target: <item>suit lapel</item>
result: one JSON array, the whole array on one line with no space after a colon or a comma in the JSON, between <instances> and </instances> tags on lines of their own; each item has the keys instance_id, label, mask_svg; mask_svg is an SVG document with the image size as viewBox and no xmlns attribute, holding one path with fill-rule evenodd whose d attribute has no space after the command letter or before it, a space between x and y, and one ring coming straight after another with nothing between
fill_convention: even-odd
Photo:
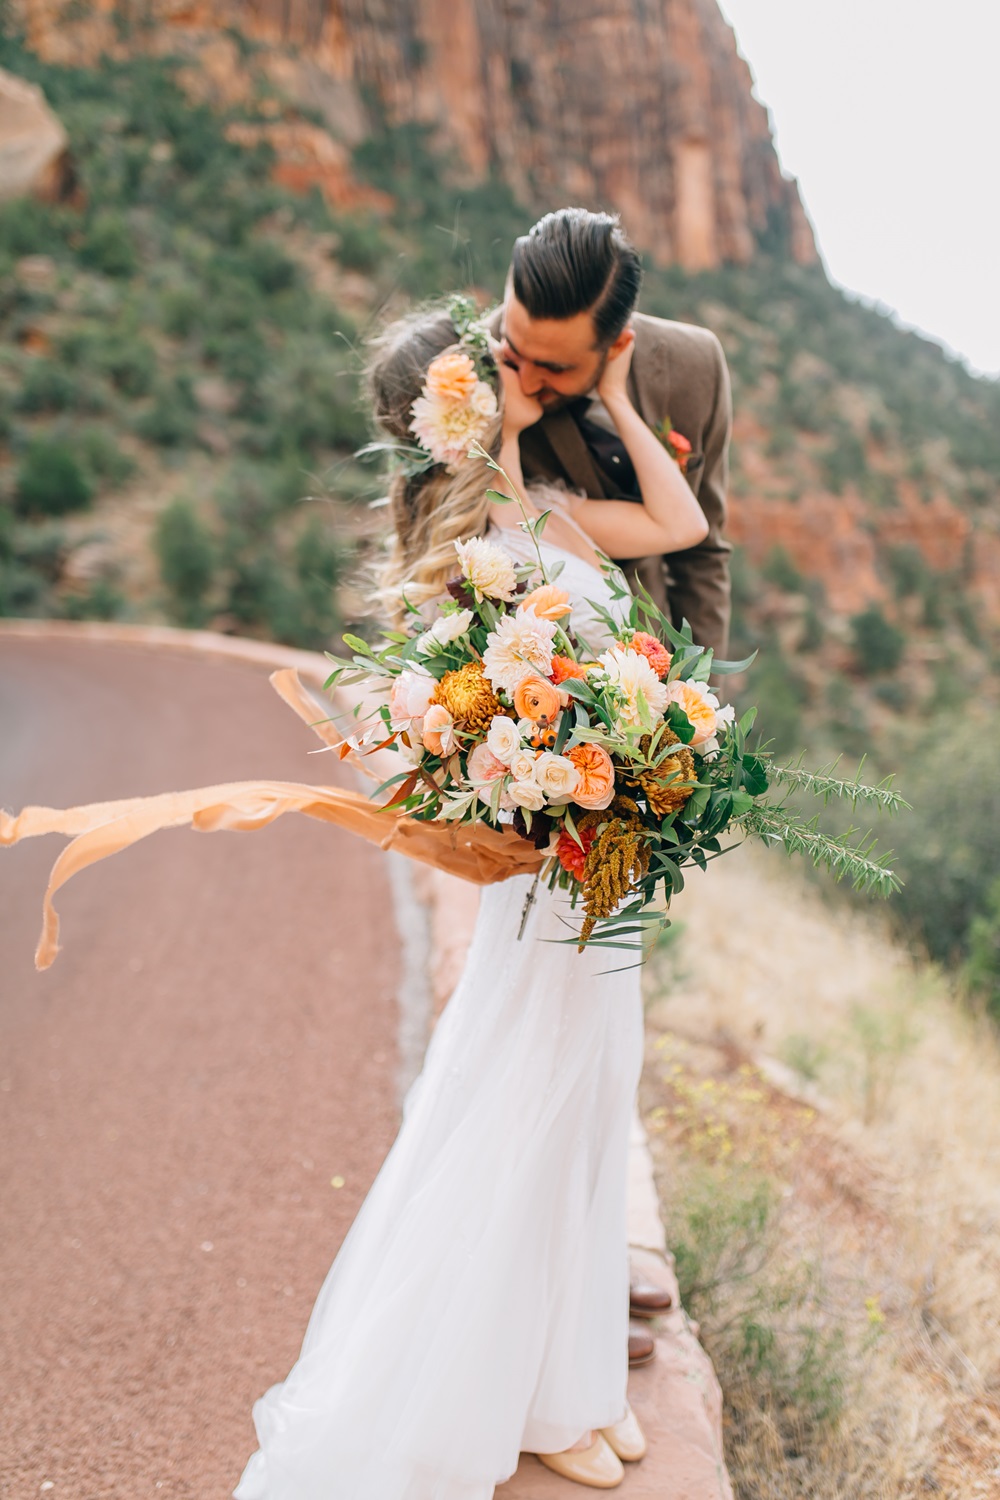
<instances>
[{"instance_id":1,"label":"suit lapel","mask_svg":"<svg viewBox=\"0 0 1000 1500\"><path fill-rule=\"evenodd\" d=\"M594 499L609 495L608 483L595 462L578 427L568 411L558 411L545 416L535 429L528 429L528 433L536 430L545 437L558 463L569 482Z\"/></svg>"}]
</instances>

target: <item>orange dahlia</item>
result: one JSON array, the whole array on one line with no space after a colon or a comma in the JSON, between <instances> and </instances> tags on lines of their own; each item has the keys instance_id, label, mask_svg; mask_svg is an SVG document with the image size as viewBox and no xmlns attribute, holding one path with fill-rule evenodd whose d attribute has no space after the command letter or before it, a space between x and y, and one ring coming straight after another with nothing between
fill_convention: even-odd
<instances>
[{"instance_id":1,"label":"orange dahlia","mask_svg":"<svg viewBox=\"0 0 1000 1500\"><path fill-rule=\"evenodd\" d=\"M581 679L586 679L586 667L565 656L553 654L550 679L556 686L570 678Z\"/></svg>"},{"instance_id":2,"label":"orange dahlia","mask_svg":"<svg viewBox=\"0 0 1000 1500\"><path fill-rule=\"evenodd\" d=\"M582 846L565 830L560 833L556 846L556 854L562 867L579 881L583 881L586 858L596 835L596 828L590 827L579 830Z\"/></svg>"},{"instance_id":3,"label":"orange dahlia","mask_svg":"<svg viewBox=\"0 0 1000 1500\"><path fill-rule=\"evenodd\" d=\"M671 665L672 655L663 644L655 638L644 632L635 632L630 643L631 649L639 653L645 657L656 674L661 680L666 677Z\"/></svg>"}]
</instances>

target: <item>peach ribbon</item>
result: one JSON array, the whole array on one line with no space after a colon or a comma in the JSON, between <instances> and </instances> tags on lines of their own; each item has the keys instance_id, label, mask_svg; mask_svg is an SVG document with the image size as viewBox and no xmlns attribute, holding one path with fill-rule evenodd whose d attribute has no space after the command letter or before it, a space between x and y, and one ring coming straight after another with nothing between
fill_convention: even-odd
<instances>
[{"instance_id":1,"label":"peach ribbon","mask_svg":"<svg viewBox=\"0 0 1000 1500\"><path fill-rule=\"evenodd\" d=\"M35 954L36 969L49 968L59 950L59 919L53 903L54 895L74 874L162 829L188 825L199 831L257 831L290 811L332 823L369 841L478 884L491 884L517 874L537 872L545 858L524 839L480 825L421 822L397 810L377 805L357 791L282 781L246 781L63 809L30 806L14 816L0 810L0 847L52 832L73 837L54 863L44 896L42 931ZM330 722L316 722L317 703L304 690L294 670L284 668L269 679L280 695L329 747L345 749L343 740ZM350 751L348 757L363 766L362 760Z\"/></svg>"}]
</instances>

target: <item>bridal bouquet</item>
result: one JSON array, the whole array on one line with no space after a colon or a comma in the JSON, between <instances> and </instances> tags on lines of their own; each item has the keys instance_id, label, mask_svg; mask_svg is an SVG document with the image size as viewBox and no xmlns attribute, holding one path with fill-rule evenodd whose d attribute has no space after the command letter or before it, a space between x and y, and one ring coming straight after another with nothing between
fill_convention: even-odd
<instances>
[{"instance_id":1,"label":"bridal bouquet","mask_svg":"<svg viewBox=\"0 0 1000 1500\"><path fill-rule=\"evenodd\" d=\"M898 883L865 836L833 839L768 796L777 783L890 808L904 805L885 783L879 788L773 764L768 754L747 746L757 710L750 709L739 718L709 687L709 676L744 672L753 661L721 662L666 620L648 596L633 597L610 561L605 572L616 600L628 600L619 617L592 603L610 638L593 647L573 617L568 594L557 586L561 564L547 566L537 543L549 514L531 520L523 510L520 525L534 541L538 559L523 567L487 539L456 542L456 574L432 617L411 608L407 628L387 634L379 648L345 635L353 659L338 660L326 686L363 684L376 703L362 732L344 742L356 754L392 747L403 765L374 795L391 794L388 806L419 820L508 828L547 855L540 878L569 892L582 921L570 942L636 947L666 923L666 908L690 861L701 867L725 850L721 840L737 830L804 852L860 885L887 894ZM509 496L491 490L493 501L509 503Z\"/></svg>"}]
</instances>

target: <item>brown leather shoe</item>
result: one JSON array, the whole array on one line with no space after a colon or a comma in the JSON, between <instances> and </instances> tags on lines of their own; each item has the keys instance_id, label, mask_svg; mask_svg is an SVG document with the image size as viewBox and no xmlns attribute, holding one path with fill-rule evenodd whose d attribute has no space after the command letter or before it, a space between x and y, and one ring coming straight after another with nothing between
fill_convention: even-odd
<instances>
[{"instance_id":1,"label":"brown leather shoe","mask_svg":"<svg viewBox=\"0 0 1000 1500\"><path fill-rule=\"evenodd\" d=\"M629 1367L633 1368L647 1364L655 1358L656 1354L655 1342L652 1336L646 1328L640 1325L630 1322L629 1329L628 1345Z\"/></svg>"},{"instance_id":2,"label":"brown leather shoe","mask_svg":"<svg viewBox=\"0 0 1000 1500\"><path fill-rule=\"evenodd\" d=\"M630 1317L651 1319L669 1311L672 1306L672 1296L669 1290L652 1282L639 1278L632 1278L630 1282Z\"/></svg>"}]
</instances>

